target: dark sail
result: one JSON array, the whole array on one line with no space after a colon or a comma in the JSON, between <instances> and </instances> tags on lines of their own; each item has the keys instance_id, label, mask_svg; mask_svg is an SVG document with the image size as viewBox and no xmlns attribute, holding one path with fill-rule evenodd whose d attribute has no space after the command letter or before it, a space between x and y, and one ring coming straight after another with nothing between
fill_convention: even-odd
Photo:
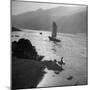
<instances>
[{"instance_id":1,"label":"dark sail","mask_svg":"<svg viewBox=\"0 0 90 90\"><path fill-rule=\"evenodd\" d=\"M57 34L57 26L55 22L53 22L52 27L52 36L49 36L49 40L56 42L60 42L60 40L56 38Z\"/></svg>"},{"instance_id":2,"label":"dark sail","mask_svg":"<svg viewBox=\"0 0 90 90\"><path fill-rule=\"evenodd\" d=\"M57 32L57 26L55 22L53 22L53 27L52 34L52 38L56 38Z\"/></svg>"}]
</instances>

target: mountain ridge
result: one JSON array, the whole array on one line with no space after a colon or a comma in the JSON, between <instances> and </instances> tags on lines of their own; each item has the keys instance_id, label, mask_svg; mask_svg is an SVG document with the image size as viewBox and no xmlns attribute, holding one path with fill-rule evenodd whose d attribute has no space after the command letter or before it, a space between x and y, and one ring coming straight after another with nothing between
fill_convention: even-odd
<instances>
[{"instance_id":1,"label":"mountain ridge","mask_svg":"<svg viewBox=\"0 0 90 90\"><path fill-rule=\"evenodd\" d=\"M75 9L76 10L72 9L70 10L71 7L66 8L66 7L58 7L56 8L44 10L45 9L39 9L35 11L27 12L22 14L16 15L12 15L12 22L13 26L15 26L19 28L27 29L44 30L52 30L52 23L54 20L57 24L59 33L60 32L67 33L75 33L86 32L87 30L87 24L86 26L87 20L87 10L85 7L84 9L80 8L79 10Z\"/></svg>"}]
</instances>

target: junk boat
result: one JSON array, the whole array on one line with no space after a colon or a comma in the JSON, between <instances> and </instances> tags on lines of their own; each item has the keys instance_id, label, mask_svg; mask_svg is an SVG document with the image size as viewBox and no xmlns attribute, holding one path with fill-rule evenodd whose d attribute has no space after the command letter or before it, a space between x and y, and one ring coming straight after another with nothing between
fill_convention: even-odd
<instances>
[{"instance_id":1,"label":"junk boat","mask_svg":"<svg viewBox=\"0 0 90 90\"><path fill-rule=\"evenodd\" d=\"M52 32L52 36L50 36L48 37L50 41L60 42L62 40L60 40L56 38L57 34L57 26L55 22L53 22L53 27Z\"/></svg>"}]
</instances>

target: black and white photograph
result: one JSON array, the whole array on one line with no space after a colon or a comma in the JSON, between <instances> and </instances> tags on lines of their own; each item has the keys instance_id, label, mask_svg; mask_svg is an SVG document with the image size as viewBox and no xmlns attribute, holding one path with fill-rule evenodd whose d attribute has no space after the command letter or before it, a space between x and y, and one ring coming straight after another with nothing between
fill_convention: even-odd
<instances>
[{"instance_id":1,"label":"black and white photograph","mask_svg":"<svg viewBox=\"0 0 90 90\"><path fill-rule=\"evenodd\" d=\"M29 1L17 0L11 0L11 86L12 90L21 89L41 88L54 87L72 86L87 85L88 83L88 5L80 4L71 4L44 2Z\"/></svg>"}]
</instances>

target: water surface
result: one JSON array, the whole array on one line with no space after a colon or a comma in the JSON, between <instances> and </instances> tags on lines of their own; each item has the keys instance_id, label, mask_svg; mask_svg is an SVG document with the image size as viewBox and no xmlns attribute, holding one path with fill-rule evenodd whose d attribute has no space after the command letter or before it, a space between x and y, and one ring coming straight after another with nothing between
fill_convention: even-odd
<instances>
[{"instance_id":1,"label":"water surface","mask_svg":"<svg viewBox=\"0 0 90 90\"><path fill-rule=\"evenodd\" d=\"M43 61L46 60L52 60L52 62L55 58L58 61L60 61L61 57L64 57L64 62L67 63L63 66L64 70L58 74L55 74L53 70L48 70L46 67L45 71L47 72L42 80L38 85L37 87L41 87L56 86L73 85L80 85L87 84L87 38L85 33L72 34L62 33L58 33L57 38L61 40L61 42L57 43L55 43L51 41L49 41L48 36L52 35L50 34L52 33L47 31L27 30L21 30L23 31L13 32L12 33L12 41L16 40L16 41L20 39L21 38L25 38L30 40L33 46L35 46L37 51L39 55L44 55ZM72 79L70 80L66 79L69 77L72 76ZM20 37L15 37L15 35L17 35ZM42 34L39 33L42 32Z\"/></svg>"}]
</instances>

